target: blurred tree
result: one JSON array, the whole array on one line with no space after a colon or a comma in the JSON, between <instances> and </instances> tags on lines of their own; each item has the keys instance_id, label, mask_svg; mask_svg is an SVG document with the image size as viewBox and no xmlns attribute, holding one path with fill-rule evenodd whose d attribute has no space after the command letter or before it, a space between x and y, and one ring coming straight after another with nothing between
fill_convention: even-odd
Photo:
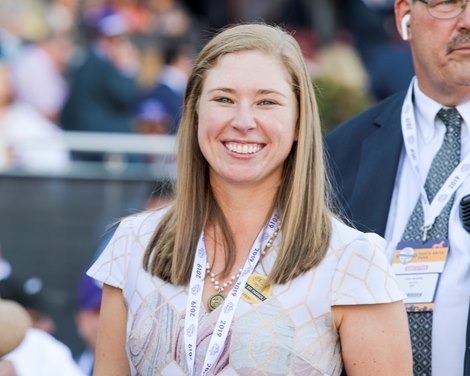
<instances>
[{"instance_id":1,"label":"blurred tree","mask_svg":"<svg viewBox=\"0 0 470 376\"><path fill-rule=\"evenodd\" d=\"M319 77L313 80L315 88L323 133L325 134L344 121L350 118L356 114L364 110L373 104L373 99L365 92L359 88L346 85L339 81L329 78Z\"/></svg>"},{"instance_id":2,"label":"blurred tree","mask_svg":"<svg viewBox=\"0 0 470 376\"><path fill-rule=\"evenodd\" d=\"M323 132L327 133L337 125L350 118L359 112L367 108L374 102L368 89L368 77L364 66L357 52L350 44L339 41L320 47L315 56L315 68L313 72L313 81L316 91Z\"/></svg>"}]
</instances>

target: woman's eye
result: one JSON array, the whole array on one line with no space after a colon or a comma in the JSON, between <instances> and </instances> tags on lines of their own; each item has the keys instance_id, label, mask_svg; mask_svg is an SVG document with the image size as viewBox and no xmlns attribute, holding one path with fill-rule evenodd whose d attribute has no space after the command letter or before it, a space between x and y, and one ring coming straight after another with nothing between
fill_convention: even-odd
<instances>
[{"instance_id":1,"label":"woman's eye","mask_svg":"<svg viewBox=\"0 0 470 376\"><path fill-rule=\"evenodd\" d=\"M229 98L225 97L218 97L220 98L215 98L215 101L222 103L232 103L232 102Z\"/></svg>"},{"instance_id":2,"label":"woman's eye","mask_svg":"<svg viewBox=\"0 0 470 376\"><path fill-rule=\"evenodd\" d=\"M259 102L259 104L265 106L269 105L273 105L276 103L270 100L263 100Z\"/></svg>"}]
</instances>

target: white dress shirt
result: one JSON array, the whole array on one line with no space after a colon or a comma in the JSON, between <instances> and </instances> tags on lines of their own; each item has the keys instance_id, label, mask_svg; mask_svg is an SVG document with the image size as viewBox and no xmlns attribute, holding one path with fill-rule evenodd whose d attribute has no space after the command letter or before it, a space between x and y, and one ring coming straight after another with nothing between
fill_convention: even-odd
<instances>
[{"instance_id":1,"label":"white dress shirt","mask_svg":"<svg viewBox=\"0 0 470 376\"><path fill-rule=\"evenodd\" d=\"M24 103L15 102L10 105L5 115L0 121L0 140L11 152L13 165L29 171L58 173L64 171L69 167L70 157L63 135L63 131L56 125L47 119L31 106Z\"/></svg>"},{"instance_id":2,"label":"white dress shirt","mask_svg":"<svg viewBox=\"0 0 470 376\"><path fill-rule=\"evenodd\" d=\"M55 375L74 376L85 376L73 360L72 355L68 347L44 331L33 328L30 328L21 344L11 352L6 355L5 359L12 362L18 376L51 376Z\"/></svg>"},{"instance_id":3,"label":"white dress shirt","mask_svg":"<svg viewBox=\"0 0 470 376\"><path fill-rule=\"evenodd\" d=\"M437 376L459 376L463 375L464 358L466 343L466 332L470 298L470 234L463 228L459 213L459 204L463 196L470 194L470 174L455 193L455 197L449 220L449 234L450 248L444 271L441 275L435 297L435 309L433 315L432 348L432 375ZM395 249L403 234L406 225L420 195L420 185L411 164L403 147L398 169L386 228L385 237L388 243L388 253L391 262ZM437 113L443 106L426 96L419 88L416 80L414 86L414 111L416 123L419 152L419 159L424 181L433 159L442 144L445 132L445 127L441 120L436 118ZM463 119L461 138L462 143L461 160L470 154L470 101L456 107Z\"/></svg>"}]
</instances>

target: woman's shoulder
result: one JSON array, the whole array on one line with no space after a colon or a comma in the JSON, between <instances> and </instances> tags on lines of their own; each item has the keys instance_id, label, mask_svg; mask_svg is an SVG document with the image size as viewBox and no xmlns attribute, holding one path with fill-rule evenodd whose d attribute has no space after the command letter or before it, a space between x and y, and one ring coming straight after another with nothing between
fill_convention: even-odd
<instances>
[{"instance_id":1,"label":"woman's shoulder","mask_svg":"<svg viewBox=\"0 0 470 376\"><path fill-rule=\"evenodd\" d=\"M132 214L122 219L119 224L118 228L118 232L131 232L137 235L145 235L149 233L153 233L160 222L164 216L168 211L168 207L158 209L148 210Z\"/></svg>"},{"instance_id":2,"label":"woman's shoulder","mask_svg":"<svg viewBox=\"0 0 470 376\"><path fill-rule=\"evenodd\" d=\"M385 248L386 244L385 240L382 237L375 233L370 232L368 233L362 232L346 224L336 217L331 217L331 229L330 247L337 249L346 247L356 242L362 242L364 241L369 242L381 248Z\"/></svg>"},{"instance_id":3,"label":"woman's shoulder","mask_svg":"<svg viewBox=\"0 0 470 376\"><path fill-rule=\"evenodd\" d=\"M404 299L404 295L393 274L386 253L386 243L384 239L375 233L365 233L357 230L345 224L335 218L332 222L332 239L330 243L330 250L335 270L332 286L332 305L347 305L387 303Z\"/></svg>"},{"instance_id":4,"label":"woman's shoulder","mask_svg":"<svg viewBox=\"0 0 470 376\"><path fill-rule=\"evenodd\" d=\"M156 229L168 210L167 206L166 208L148 210L135 213L121 219L116 225L114 233L111 237L106 247L107 248L117 249L122 249L122 252L130 252L137 249L145 249L150 241Z\"/></svg>"},{"instance_id":5,"label":"woman's shoulder","mask_svg":"<svg viewBox=\"0 0 470 376\"><path fill-rule=\"evenodd\" d=\"M115 232L111 238L88 271L88 275L102 282L122 289L127 283L129 268L133 265L141 265L142 258L154 232L160 221L167 211L167 209L160 209L158 210L146 211L134 214L124 218L120 222Z\"/></svg>"}]
</instances>

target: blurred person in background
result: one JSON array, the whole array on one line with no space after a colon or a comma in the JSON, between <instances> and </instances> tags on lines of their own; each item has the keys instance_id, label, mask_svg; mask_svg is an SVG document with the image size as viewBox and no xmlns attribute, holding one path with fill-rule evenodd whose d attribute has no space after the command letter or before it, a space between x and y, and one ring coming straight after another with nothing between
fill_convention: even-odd
<instances>
[{"instance_id":1,"label":"blurred person in background","mask_svg":"<svg viewBox=\"0 0 470 376\"><path fill-rule=\"evenodd\" d=\"M85 376L84 374L75 363L69 348L49 334L41 330L33 328L29 328L24 339L15 349L4 356L3 360L8 363L16 371L11 375L24 376L48 376L55 375L78 376ZM0 371L2 361L0 359Z\"/></svg>"},{"instance_id":2,"label":"blurred person in background","mask_svg":"<svg viewBox=\"0 0 470 376\"><path fill-rule=\"evenodd\" d=\"M131 33L140 33L145 32L148 22L150 16L150 12L148 10L148 0L143 1L129 0L115 0L112 5L113 10L118 13L124 16L129 27Z\"/></svg>"},{"instance_id":3,"label":"blurred person in background","mask_svg":"<svg viewBox=\"0 0 470 376\"><path fill-rule=\"evenodd\" d=\"M2 26L0 22L0 60L8 62L13 60L17 55L21 49L23 43L21 39L17 36L8 31L8 30Z\"/></svg>"},{"instance_id":4,"label":"blurred person in background","mask_svg":"<svg viewBox=\"0 0 470 376\"><path fill-rule=\"evenodd\" d=\"M180 40L169 39L165 43L162 54L164 64L159 73L159 76L156 83L143 98L141 105L145 106L146 103L154 103L155 108L160 104L162 108L162 112L166 114L168 118L168 127L164 133L171 134L176 134L182 111L184 94L188 78L191 71L193 60L196 52L194 47L190 43Z\"/></svg>"},{"instance_id":5,"label":"blurred person in background","mask_svg":"<svg viewBox=\"0 0 470 376\"><path fill-rule=\"evenodd\" d=\"M73 44L70 35L73 29L78 0L2 0L0 6L0 25L10 34L22 41L22 48L15 52L11 49L11 37L7 41L9 45L5 58L12 66L16 96L32 106L41 113L54 122L57 123L59 113L66 96L67 86L63 74L73 50Z\"/></svg>"},{"instance_id":6,"label":"blurred person in background","mask_svg":"<svg viewBox=\"0 0 470 376\"><path fill-rule=\"evenodd\" d=\"M77 301L76 324L78 333L85 345L84 350L77 359L77 363L85 375L91 376L93 373L95 354L97 336L102 293L102 284L93 279L85 274L80 277L78 286Z\"/></svg>"},{"instance_id":7,"label":"blurred person in background","mask_svg":"<svg viewBox=\"0 0 470 376\"><path fill-rule=\"evenodd\" d=\"M139 65L139 56L137 50L132 44L128 35L128 27L124 17L118 14L107 14L99 19L94 26L96 36L83 61L70 71L70 87L69 94L60 117L60 123L65 130L82 131L113 132L122 132L127 133L135 131L134 122L134 113L135 107L140 97L140 92L137 82L137 76Z\"/></svg>"},{"instance_id":8,"label":"blurred person in background","mask_svg":"<svg viewBox=\"0 0 470 376\"><path fill-rule=\"evenodd\" d=\"M38 329L53 335L56 330L56 325L52 317L51 306L49 296L45 290L41 279L33 276L28 278L19 277L14 273L10 271L0 276L0 296L18 303L25 309L29 316L31 321L31 327ZM5 268L3 265L9 266L7 261L3 259L0 262L0 267Z\"/></svg>"},{"instance_id":9,"label":"blurred person in background","mask_svg":"<svg viewBox=\"0 0 470 376\"><path fill-rule=\"evenodd\" d=\"M124 15L132 33L145 34L153 36L151 37L176 38L187 36L194 32L194 21L188 10L180 0L146 0L142 1L128 0L114 0L111 4L110 8L115 12Z\"/></svg>"},{"instance_id":10,"label":"blurred person in background","mask_svg":"<svg viewBox=\"0 0 470 376\"><path fill-rule=\"evenodd\" d=\"M147 27L144 31L150 35L159 35L168 38L195 37L199 39L198 28L192 15L180 0L148 0L147 5L149 14Z\"/></svg>"},{"instance_id":11,"label":"blurred person in background","mask_svg":"<svg viewBox=\"0 0 470 376\"><path fill-rule=\"evenodd\" d=\"M165 107L159 100L151 98L145 98L137 105L136 116L136 129L138 133L147 134L168 134L172 124L172 118Z\"/></svg>"},{"instance_id":12,"label":"blurred person in background","mask_svg":"<svg viewBox=\"0 0 470 376\"><path fill-rule=\"evenodd\" d=\"M163 49L163 54L164 64L159 73L158 79L155 85L142 98L137 108L136 118L137 130L142 133L149 134L163 134L176 135L183 108L183 100L187 82L192 66L194 56L196 52L194 47L188 42L170 39L166 41L166 45ZM176 156L160 155L147 156L147 159L161 172L173 178L176 178Z\"/></svg>"},{"instance_id":13,"label":"blurred person in background","mask_svg":"<svg viewBox=\"0 0 470 376\"><path fill-rule=\"evenodd\" d=\"M55 329L55 325L48 313L49 305L45 294L42 288L41 281L37 278L31 278L24 280L18 278L11 271L11 266L0 254L0 297L18 303L24 311L19 312L14 321L15 326L26 320L28 327L21 342L12 350L5 354L0 361L0 376L3 370L10 372L5 375L30 376L49 376L54 375L83 376L83 374L75 363L70 350L66 345L51 336ZM2 300L0 300L0 327L2 323ZM0 346L4 337L4 332L0 330ZM22 315L27 315L25 319Z\"/></svg>"},{"instance_id":14,"label":"blurred person in background","mask_svg":"<svg viewBox=\"0 0 470 376\"><path fill-rule=\"evenodd\" d=\"M46 5L46 14L45 16L46 20L50 26L52 25L56 30L69 31L74 32L76 26L75 24L78 20L79 16L79 12L82 1L80 0L49 0Z\"/></svg>"},{"instance_id":15,"label":"blurred person in background","mask_svg":"<svg viewBox=\"0 0 470 376\"><path fill-rule=\"evenodd\" d=\"M0 298L0 376L17 376L14 364L3 357L19 346L24 339L30 325L30 318L24 309L18 303Z\"/></svg>"},{"instance_id":16,"label":"blurred person in background","mask_svg":"<svg viewBox=\"0 0 470 376\"><path fill-rule=\"evenodd\" d=\"M29 104L50 120L57 123L59 115L67 95L67 83L64 76L65 70L69 63L73 50L73 45L69 33L65 31L57 31L51 30L45 37L30 44L23 48L23 49L12 62L11 66L13 77L14 90L17 98L22 101Z\"/></svg>"},{"instance_id":17,"label":"blurred person in background","mask_svg":"<svg viewBox=\"0 0 470 376\"><path fill-rule=\"evenodd\" d=\"M2 168L17 167L28 170L48 172L61 172L69 166L69 153L66 146L61 129L29 105L15 98L12 85L11 74L8 66L0 61L0 164Z\"/></svg>"},{"instance_id":18,"label":"blurred person in background","mask_svg":"<svg viewBox=\"0 0 470 376\"><path fill-rule=\"evenodd\" d=\"M49 2L41 0L0 0L0 25L14 36L19 38L24 41L28 41L35 40L39 37L45 36L49 28L48 21L45 15L46 9Z\"/></svg>"}]
</instances>

